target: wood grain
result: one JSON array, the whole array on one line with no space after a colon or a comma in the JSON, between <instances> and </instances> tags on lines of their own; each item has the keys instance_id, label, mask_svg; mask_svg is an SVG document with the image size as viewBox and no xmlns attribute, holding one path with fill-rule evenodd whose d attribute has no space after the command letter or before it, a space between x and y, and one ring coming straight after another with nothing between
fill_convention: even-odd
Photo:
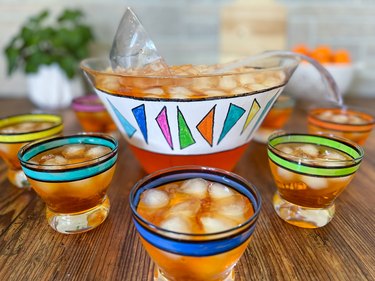
<instances>
[{"instance_id":1,"label":"wood grain","mask_svg":"<svg viewBox=\"0 0 375 281\"><path fill-rule=\"evenodd\" d=\"M131 220L131 215L128 202L129 190L139 179L146 175L132 155L125 143L121 139L120 144L118 167L109 191L111 210L108 219L98 228L90 232L78 235L62 235L49 228L45 218L45 205L32 190L18 190L5 179L4 163L0 164L0 280L22 281L35 280L93 280L97 281L114 280L152 280L153 265L140 243ZM286 223L279 219L273 209L271 202L275 188L268 166L265 145L252 142L234 171L248 179L260 190L263 203L261 212L252 241L236 267L237 280L335 280L375 280L375 193L374 189L375 175L375 137L373 133L365 146L365 158L354 180L336 202L337 210L334 219L325 227L313 230L297 228ZM32 110L32 105L26 100L3 99L0 103L1 115L8 115L16 108L23 112ZM286 129L303 131L306 127L304 104L300 103ZM60 111L64 117L66 134L80 130L71 110ZM346 102L370 109L375 108L375 100L353 99Z\"/></svg>"}]
</instances>

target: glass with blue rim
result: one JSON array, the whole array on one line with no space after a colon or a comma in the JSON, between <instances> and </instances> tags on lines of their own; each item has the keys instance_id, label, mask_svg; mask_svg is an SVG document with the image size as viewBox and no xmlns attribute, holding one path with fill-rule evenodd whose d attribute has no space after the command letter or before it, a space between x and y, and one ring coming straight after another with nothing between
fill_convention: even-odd
<instances>
[{"instance_id":1,"label":"glass with blue rim","mask_svg":"<svg viewBox=\"0 0 375 281\"><path fill-rule=\"evenodd\" d=\"M110 203L106 194L111 182L116 166L118 151L118 142L110 136L98 133L81 133L74 135L55 137L29 143L19 151L18 156L23 170L31 186L46 204L46 215L49 225L58 232L66 234L74 234L88 231L100 225L107 217L109 213Z\"/></svg>"},{"instance_id":2,"label":"glass with blue rim","mask_svg":"<svg viewBox=\"0 0 375 281\"><path fill-rule=\"evenodd\" d=\"M199 166L181 166L169 168L152 173L139 181L132 189L130 195L130 204L133 215L133 221L142 243L155 265L154 272L154 280L162 281L173 280L203 280L207 281L214 280L235 280L234 267L246 249L251 239L261 207L261 197L255 186L245 179L231 172L215 168ZM242 197L248 202L252 213L240 223L224 230L212 232L199 232L175 231L160 224L154 224L141 215L139 208L143 193L159 187L182 185L187 181L198 179L205 181L209 184L217 183L238 193L232 193ZM208 194L206 197L199 199L202 205L206 201ZM197 221L201 219L197 216L188 218ZM184 208L183 212L189 211L189 208ZM150 199L155 202L155 198ZM212 202L207 204L216 204Z\"/></svg>"}]
</instances>

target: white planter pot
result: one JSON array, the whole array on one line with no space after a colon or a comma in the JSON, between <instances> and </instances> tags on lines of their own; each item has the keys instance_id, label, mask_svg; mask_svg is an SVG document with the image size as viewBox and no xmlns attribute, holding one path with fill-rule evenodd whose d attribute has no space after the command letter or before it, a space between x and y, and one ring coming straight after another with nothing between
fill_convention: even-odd
<instances>
[{"instance_id":1,"label":"white planter pot","mask_svg":"<svg viewBox=\"0 0 375 281\"><path fill-rule=\"evenodd\" d=\"M56 109L68 107L71 103L72 99L83 94L83 85L81 79L77 78L70 80L57 64L47 66L41 66L36 74L28 74L27 79L29 94L29 98L37 107L47 109Z\"/></svg>"}]
</instances>

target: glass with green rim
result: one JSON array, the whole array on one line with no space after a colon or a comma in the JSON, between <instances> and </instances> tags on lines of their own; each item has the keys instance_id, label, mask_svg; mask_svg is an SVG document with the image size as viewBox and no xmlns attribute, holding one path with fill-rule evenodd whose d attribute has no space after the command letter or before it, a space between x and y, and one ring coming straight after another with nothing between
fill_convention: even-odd
<instances>
[{"instance_id":1,"label":"glass with green rim","mask_svg":"<svg viewBox=\"0 0 375 281\"><path fill-rule=\"evenodd\" d=\"M273 201L274 208L279 217L289 223L300 227L309 228L321 227L329 223L333 218L335 211L334 201L350 183L359 167L364 154L363 149L358 145L347 139L325 135L302 134L279 131L270 136L268 143L268 156L271 172L277 188Z\"/></svg>"}]
</instances>

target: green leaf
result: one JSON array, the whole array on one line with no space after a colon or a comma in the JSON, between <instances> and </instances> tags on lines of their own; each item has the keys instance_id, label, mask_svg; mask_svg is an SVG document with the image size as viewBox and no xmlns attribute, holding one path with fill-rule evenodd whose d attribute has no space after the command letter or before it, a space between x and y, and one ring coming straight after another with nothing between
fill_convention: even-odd
<instances>
[{"instance_id":1,"label":"green leaf","mask_svg":"<svg viewBox=\"0 0 375 281\"><path fill-rule=\"evenodd\" d=\"M19 56L19 50L11 46L10 46L5 49L5 54L8 62L7 73L9 75L10 75L17 69Z\"/></svg>"},{"instance_id":2,"label":"green leaf","mask_svg":"<svg viewBox=\"0 0 375 281\"><path fill-rule=\"evenodd\" d=\"M64 11L63 12L58 18L58 22L72 21L75 22L79 20L83 15L83 13L81 11L77 10L72 10L68 9Z\"/></svg>"},{"instance_id":3,"label":"green leaf","mask_svg":"<svg viewBox=\"0 0 375 281\"><path fill-rule=\"evenodd\" d=\"M32 17L21 27L19 31L9 42L4 50L7 61L7 69L9 76L18 68L23 68L26 73L32 73L37 71L41 65L48 65L54 63L58 63L70 79L77 73L79 61L88 56L89 56L89 43L94 40L94 36L90 26L86 25L81 22L83 14L80 10L66 9L59 16L55 22L47 20L50 15L49 10L44 10Z\"/></svg>"}]
</instances>

